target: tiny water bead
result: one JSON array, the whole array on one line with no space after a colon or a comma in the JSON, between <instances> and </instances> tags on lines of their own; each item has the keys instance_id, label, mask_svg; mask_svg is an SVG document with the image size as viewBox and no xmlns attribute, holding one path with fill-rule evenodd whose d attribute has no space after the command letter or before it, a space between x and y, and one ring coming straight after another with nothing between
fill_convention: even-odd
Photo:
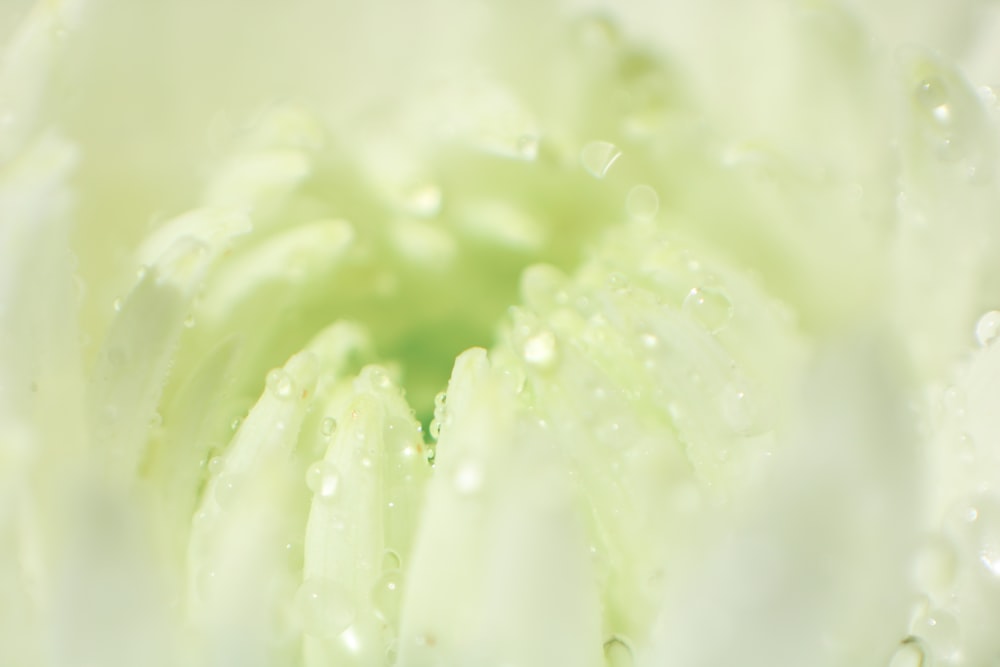
<instances>
[{"instance_id":1,"label":"tiny water bead","mask_svg":"<svg viewBox=\"0 0 1000 667\"><path fill-rule=\"evenodd\" d=\"M325 437L329 437L333 435L337 428L337 420L331 417L326 417L321 421L320 430L321 434Z\"/></svg>"},{"instance_id":2,"label":"tiny water bead","mask_svg":"<svg viewBox=\"0 0 1000 667\"><path fill-rule=\"evenodd\" d=\"M642 184L633 187L626 196L626 211L630 218L639 222L648 222L653 220L656 216L659 210L659 197L655 189L648 185Z\"/></svg>"},{"instance_id":3,"label":"tiny water bead","mask_svg":"<svg viewBox=\"0 0 1000 667\"><path fill-rule=\"evenodd\" d=\"M522 355L526 362L531 365L540 368L548 368L552 366L556 360L557 346L555 335L551 331L543 330L527 338L524 343L522 349Z\"/></svg>"},{"instance_id":4,"label":"tiny water bead","mask_svg":"<svg viewBox=\"0 0 1000 667\"><path fill-rule=\"evenodd\" d=\"M329 501L335 498L340 484L340 475L335 465L326 461L318 461L309 467L306 474L306 485L318 500Z\"/></svg>"},{"instance_id":5,"label":"tiny water bead","mask_svg":"<svg viewBox=\"0 0 1000 667\"><path fill-rule=\"evenodd\" d=\"M279 369L274 369L268 373L266 380L266 386L268 391L277 397L283 399L290 398L293 392L293 381L286 371Z\"/></svg>"},{"instance_id":6,"label":"tiny water bead","mask_svg":"<svg viewBox=\"0 0 1000 667\"><path fill-rule=\"evenodd\" d=\"M949 94L947 86L943 81L937 78L929 78L920 82L916 90L916 98L918 102L930 115L933 120L942 125L947 125L952 119L952 111L949 101Z\"/></svg>"},{"instance_id":7,"label":"tiny water bead","mask_svg":"<svg viewBox=\"0 0 1000 667\"><path fill-rule=\"evenodd\" d=\"M633 654L628 642L622 637L618 636L613 636L604 643L603 648L605 663L605 667L632 667L634 663Z\"/></svg>"},{"instance_id":8,"label":"tiny water bead","mask_svg":"<svg viewBox=\"0 0 1000 667\"><path fill-rule=\"evenodd\" d=\"M975 328L975 336L978 343L981 347L986 347L992 344L1000 334L1000 311L993 310L986 313L979 318Z\"/></svg>"},{"instance_id":9,"label":"tiny water bead","mask_svg":"<svg viewBox=\"0 0 1000 667\"><path fill-rule=\"evenodd\" d=\"M376 616L386 624L393 625L397 622L402 594L402 573L398 570L391 570L383 573L373 586L371 593L371 601L373 610Z\"/></svg>"},{"instance_id":10,"label":"tiny water bead","mask_svg":"<svg viewBox=\"0 0 1000 667\"><path fill-rule=\"evenodd\" d=\"M618 160L622 153L618 147L608 141L592 141L584 146L580 153L580 163L587 172L594 177L600 179L604 178L614 163Z\"/></svg>"},{"instance_id":11,"label":"tiny water bead","mask_svg":"<svg viewBox=\"0 0 1000 667\"><path fill-rule=\"evenodd\" d=\"M926 643L936 660L948 664L957 661L961 655L961 628L955 617L948 612L941 609L933 609L916 620L911 629L912 634Z\"/></svg>"},{"instance_id":12,"label":"tiny water bead","mask_svg":"<svg viewBox=\"0 0 1000 667\"><path fill-rule=\"evenodd\" d=\"M207 464L208 470L211 475L217 475L221 473L225 466L225 459L219 456L215 456L210 459Z\"/></svg>"},{"instance_id":13,"label":"tiny water bead","mask_svg":"<svg viewBox=\"0 0 1000 667\"><path fill-rule=\"evenodd\" d=\"M697 287L690 290L682 305L682 311L704 326L710 333L717 333L727 326L733 314L733 305L727 293L723 289L712 287Z\"/></svg>"},{"instance_id":14,"label":"tiny water bead","mask_svg":"<svg viewBox=\"0 0 1000 667\"><path fill-rule=\"evenodd\" d=\"M313 577L306 580L299 589L296 595L295 605L304 632L314 636L331 639L336 637L349 627L356 617L356 607L350 594L344 587L329 579L318 577Z\"/></svg>"}]
</instances>

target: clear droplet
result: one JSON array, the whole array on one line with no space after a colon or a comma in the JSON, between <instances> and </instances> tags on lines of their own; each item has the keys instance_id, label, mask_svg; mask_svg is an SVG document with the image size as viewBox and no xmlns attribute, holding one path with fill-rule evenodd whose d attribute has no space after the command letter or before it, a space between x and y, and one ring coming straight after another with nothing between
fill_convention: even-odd
<instances>
[{"instance_id":1,"label":"clear droplet","mask_svg":"<svg viewBox=\"0 0 1000 667\"><path fill-rule=\"evenodd\" d=\"M708 330L713 333L720 331L726 326L732 317L733 307L728 294L722 289L710 287L698 287L691 290L685 298L682 305L682 310L704 326Z\"/></svg>"},{"instance_id":2,"label":"clear droplet","mask_svg":"<svg viewBox=\"0 0 1000 667\"><path fill-rule=\"evenodd\" d=\"M444 409L446 404L447 398L447 393L442 391L437 393L434 398L435 409L438 410Z\"/></svg>"},{"instance_id":3,"label":"clear droplet","mask_svg":"<svg viewBox=\"0 0 1000 667\"><path fill-rule=\"evenodd\" d=\"M230 423L230 430L234 432L238 430L242 423L242 417L236 416Z\"/></svg>"},{"instance_id":4,"label":"clear droplet","mask_svg":"<svg viewBox=\"0 0 1000 667\"><path fill-rule=\"evenodd\" d=\"M382 573L401 569L402 560L399 554L395 551L391 549L386 549L383 553L381 568Z\"/></svg>"},{"instance_id":5,"label":"clear droplet","mask_svg":"<svg viewBox=\"0 0 1000 667\"><path fill-rule=\"evenodd\" d=\"M767 412L761 402L760 390L752 387L747 381L739 379L728 384L723 390L720 397L722 415L726 423L734 433L745 436L758 435L769 428L769 421Z\"/></svg>"},{"instance_id":6,"label":"clear droplet","mask_svg":"<svg viewBox=\"0 0 1000 667\"><path fill-rule=\"evenodd\" d=\"M948 414L955 417L963 417L965 414L965 396L961 389L955 386L949 386L943 391L942 400L944 407Z\"/></svg>"},{"instance_id":7,"label":"clear droplet","mask_svg":"<svg viewBox=\"0 0 1000 667\"><path fill-rule=\"evenodd\" d=\"M948 662L953 662L959 658L961 650L961 630L958 622L952 614L940 609L935 609L921 616L913 625L911 632L925 642L936 659Z\"/></svg>"},{"instance_id":8,"label":"clear droplet","mask_svg":"<svg viewBox=\"0 0 1000 667\"><path fill-rule=\"evenodd\" d=\"M291 378L288 373L281 369L274 369L268 373L266 381L267 390L279 398L286 399L292 396L293 390L293 383Z\"/></svg>"},{"instance_id":9,"label":"clear droplet","mask_svg":"<svg viewBox=\"0 0 1000 667\"><path fill-rule=\"evenodd\" d=\"M653 333L646 332L639 335L639 339L640 343L644 348L652 350L659 346L659 338Z\"/></svg>"},{"instance_id":10,"label":"clear droplet","mask_svg":"<svg viewBox=\"0 0 1000 667\"><path fill-rule=\"evenodd\" d=\"M120 297L114 299L112 304L114 312L120 312L123 308L123 299Z\"/></svg>"},{"instance_id":11,"label":"clear droplet","mask_svg":"<svg viewBox=\"0 0 1000 667\"><path fill-rule=\"evenodd\" d=\"M223 508L227 508L231 506L237 494L237 478L233 475L223 473L216 478L213 495L219 506Z\"/></svg>"},{"instance_id":12,"label":"clear droplet","mask_svg":"<svg viewBox=\"0 0 1000 667\"><path fill-rule=\"evenodd\" d=\"M933 120L942 125L946 125L952 121L952 111L949 101L948 89L945 83L937 78L929 78L922 81L918 86L916 92L916 98L919 103L930 115Z\"/></svg>"},{"instance_id":13,"label":"clear droplet","mask_svg":"<svg viewBox=\"0 0 1000 667\"><path fill-rule=\"evenodd\" d=\"M327 417L322 420L320 429L321 433L324 437L331 437L337 428L337 420L331 417Z\"/></svg>"},{"instance_id":14,"label":"clear droplet","mask_svg":"<svg viewBox=\"0 0 1000 667\"><path fill-rule=\"evenodd\" d=\"M993 343L1000 334L1000 311L993 310L988 312L981 316L976 325L975 332L976 340L981 347L985 347Z\"/></svg>"},{"instance_id":15,"label":"clear droplet","mask_svg":"<svg viewBox=\"0 0 1000 667\"><path fill-rule=\"evenodd\" d=\"M592 141L584 146L580 154L580 162L584 169L595 178L603 179L622 153L614 144L604 141Z\"/></svg>"},{"instance_id":16,"label":"clear droplet","mask_svg":"<svg viewBox=\"0 0 1000 667\"><path fill-rule=\"evenodd\" d=\"M208 470L211 475L219 475L223 470L225 466L225 459L220 456L216 456L209 459L207 466Z\"/></svg>"},{"instance_id":17,"label":"clear droplet","mask_svg":"<svg viewBox=\"0 0 1000 667\"><path fill-rule=\"evenodd\" d=\"M440 437L441 429L441 423L438 419L433 419L429 425L429 434L432 438L436 440Z\"/></svg>"},{"instance_id":18,"label":"clear droplet","mask_svg":"<svg viewBox=\"0 0 1000 667\"><path fill-rule=\"evenodd\" d=\"M331 639L341 634L355 619L356 609L353 599L345 588L333 581L325 578L314 577L306 580L297 592L295 604L304 632L314 636Z\"/></svg>"},{"instance_id":19,"label":"clear droplet","mask_svg":"<svg viewBox=\"0 0 1000 667\"><path fill-rule=\"evenodd\" d=\"M622 636L613 636L604 643L603 649L606 667L632 667L633 663L633 656L632 651L627 641Z\"/></svg>"},{"instance_id":20,"label":"clear droplet","mask_svg":"<svg viewBox=\"0 0 1000 667\"><path fill-rule=\"evenodd\" d=\"M630 218L639 222L648 222L654 219L659 209L659 198L655 189L648 185L642 184L632 187L626 198L626 210Z\"/></svg>"},{"instance_id":21,"label":"clear droplet","mask_svg":"<svg viewBox=\"0 0 1000 667\"><path fill-rule=\"evenodd\" d=\"M376 582L371 591L371 599L373 611L378 618L389 625L395 625L398 619L401 596L402 575L399 570L392 570L383 573Z\"/></svg>"},{"instance_id":22,"label":"clear droplet","mask_svg":"<svg viewBox=\"0 0 1000 667\"><path fill-rule=\"evenodd\" d=\"M924 645L916 638L910 637L900 644L889 660L888 667L927 667Z\"/></svg>"},{"instance_id":23,"label":"clear droplet","mask_svg":"<svg viewBox=\"0 0 1000 667\"><path fill-rule=\"evenodd\" d=\"M522 349L522 355L526 362L534 366L541 368L548 368L552 366L556 360L557 348L556 339L553 333L547 330L542 330L527 338L524 343Z\"/></svg>"},{"instance_id":24,"label":"clear droplet","mask_svg":"<svg viewBox=\"0 0 1000 667\"><path fill-rule=\"evenodd\" d=\"M195 326L196 322L195 318L193 314L189 314L184 318L183 324L185 328L192 328Z\"/></svg>"},{"instance_id":25,"label":"clear droplet","mask_svg":"<svg viewBox=\"0 0 1000 667\"><path fill-rule=\"evenodd\" d=\"M318 500L329 501L335 498L340 484L340 478L339 473L335 465L326 461L317 461L308 468L306 475L306 485Z\"/></svg>"}]
</instances>

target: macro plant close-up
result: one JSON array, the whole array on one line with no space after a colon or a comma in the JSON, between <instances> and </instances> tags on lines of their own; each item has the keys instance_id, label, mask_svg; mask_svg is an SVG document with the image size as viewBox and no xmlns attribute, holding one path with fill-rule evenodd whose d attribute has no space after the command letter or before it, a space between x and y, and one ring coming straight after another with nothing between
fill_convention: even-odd
<instances>
[{"instance_id":1,"label":"macro plant close-up","mask_svg":"<svg viewBox=\"0 0 1000 667\"><path fill-rule=\"evenodd\" d=\"M0 16L0 665L255 667L1000 667L1000 3L990 0L484 1L7 0Z\"/></svg>"}]
</instances>

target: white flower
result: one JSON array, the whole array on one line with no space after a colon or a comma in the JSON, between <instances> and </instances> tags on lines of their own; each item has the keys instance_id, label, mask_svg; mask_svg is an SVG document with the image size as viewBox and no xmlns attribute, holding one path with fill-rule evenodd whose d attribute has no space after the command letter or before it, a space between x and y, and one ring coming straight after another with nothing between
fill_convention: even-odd
<instances>
[{"instance_id":1,"label":"white flower","mask_svg":"<svg viewBox=\"0 0 1000 667\"><path fill-rule=\"evenodd\" d=\"M996 7L975 2L921 7L776 0L661 7L632 2L612 16L563 6L454 3L132 3L40 2L7 37L0 91L0 665L90 665L709 666L988 665L1000 655L1000 427L998 211Z\"/></svg>"}]
</instances>

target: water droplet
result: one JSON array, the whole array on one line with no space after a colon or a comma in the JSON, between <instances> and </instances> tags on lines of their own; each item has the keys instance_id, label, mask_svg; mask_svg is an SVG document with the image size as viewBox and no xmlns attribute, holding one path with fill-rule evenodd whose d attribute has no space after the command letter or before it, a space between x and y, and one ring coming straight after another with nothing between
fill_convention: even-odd
<instances>
[{"instance_id":1,"label":"water droplet","mask_svg":"<svg viewBox=\"0 0 1000 667\"><path fill-rule=\"evenodd\" d=\"M720 331L727 325L733 315L733 306L726 292L718 288L706 287L692 289L685 298L682 305L682 310L704 326L708 330L713 333Z\"/></svg>"},{"instance_id":2,"label":"water droplet","mask_svg":"<svg viewBox=\"0 0 1000 667\"><path fill-rule=\"evenodd\" d=\"M925 667L925 650L922 644L917 638L910 637L903 641L893 654L888 664L888 667Z\"/></svg>"},{"instance_id":3,"label":"water droplet","mask_svg":"<svg viewBox=\"0 0 1000 667\"><path fill-rule=\"evenodd\" d=\"M123 299L120 297L114 299L112 304L114 312L121 312L123 305Z\"/></svg>"},{"instance_id":4,"label":"water droplet","mask_svg":"<svg viewBox=\"0 0 1000 667\"><path fill-rule=\"evenodd\" d=\"M392 383L387 373L382 367L372 366L365 369L363 374L370 386L376 389L387 389L391 387Z\"/></svg>"},{"instance_id":5,"label":"water droplet","mask_svg":"<svg viewBox=\"0 0 1000 667\"><path fill-rule=\"evenodd\" d=\"M472 460L468 460L461 463L456 470L454 478L454 483L456 491L462 495L470 495L475 493L481 488L483 481L483 472L482 467L478 461Z\"/></svg>"},{"instance_id":6,"label":"water droplet","mask_svg":"<svg viewBox=\"0 0 1000 667\"><path fill-rule=\"evenodd\" d=\"M325 501L329 501L336 497L340 482L340 477L337 469L335 465L326 461L317 461L308 468L306 475L306 482L307 486L318 499Z\"/></svg>"},{"instance_id":7,"label":"water droplet","mask_svg":"<svg viewBox=\"0 0 1000 667\"><path fill-rule=\"evenodd\" d=\"M912 634L923 640L930 649L935 658L949 662L954 661L960 656L961 648L961 630L957 620L949 613L940 609L936 609L920 617L914 624L911 630Z\"/></svg>"},{"instance_id":8,"label":"water droplet","mask_svg":"<svg viewBox=\"0 0 1000 667\"><path fill-rule=\"evenodd\" d=\"M958 387L952 386L948 386L944 391L942 395L942 401L945 409L949 415L956 417L963 417L965 414L965 398L963 393Z\"/></svg>"},{"instance_id":9,"label":"water droplet","mask_svg":"<svg viewBox=\"0 0 1000 667\"><path fill-rule=\"evenodd\" d=\"M196 322L195 318L193 314L189 314L184 318L183 324L185 328L193 328Z\"/></svg>"},{"instance_id":10,"label":"water droplet","mask_svg":"<svg viewBox=\"0 0 1000 667\"><path fill-rule=\"evenodd\" d=\"M441 423L439 420L435 419L430 422L429 427L429 433L432 438L436 440L440 437L441 429Z\"/></svg>"},{"instance_id":11,"label":"water droplet","mask_svg":"<svg viewBox=\"0 0 1000 667\"><path fill-rule=\"evenodd\" d=\"M225 459L220 456L216 456L209 459L207 466L208 470L211 475L219 475L223 470L225 466Z\"/></svg>"},{"instance_id":12,"label":"water droplet","mask_svg":"<svg viewBox=\"0 0 1000 667\"><path fill-rule=\"evenodd\" d=\"M976 325L975 332L976 339L981 347L986 347L995 341L1000 334L1000 311L993 310L986 313L980 317Z\"/></svg>"},{"instance_id":13,"label":"water droplet","mask_svg":"<svg viewBox=\"0 0 1000 667\"><path fill-rule=\"evenodd\" d=\"M230 426L230 430L234 432L238 430L242 423L242 417L238 416L231 421Z\"/></svg>"},{"instance_id":14,"label":"water droplet","mask_svg":"<svg viewBox=\"0 0 1000 667\"><path fill-rule=\"evenodd\" d=\"M237 481L238 481L234 475L223 473L216 478L213 494L216 501L220 507L226 508L231 506L238 492Z\"/></svg>"},{"instance_id":15,"label":"water droplet","mask_svg":"<svg viewBox=\"0 0 1000 667\"><path fill-rule=\"evenodd\" d=\"M727 385L724 389L720 397L722 415L730 429L737 434L747 436L760 434L768 429L769 423L766 412L760 402L760 390L752 389L747 381L739 379Z\"/></svg>"},{"instance_id":16,"label":"water droplet","mask_svg":"<svg viewBox=\"0 0 1000 667\"><path fill-rule=\"evenodd\" d=\"M331 639L341 634L355 620L356 608L348 590L333 581L325 578L311 577L303 583L296 595L296 607L304 632L316 636Z\"/></svg>"},{"instance_id":17,"label":"water droplet","mask_svg":"<svg viewBox=\"0 0 1000 667\"><path fill-rule=\"evenodd\" d=\"M320 429L321 433L324 437L331 437L337 428L337 420L331 417L327 417L322 420Z\"/></svg>"},{"instance_id":18,"label":"water droplet","mask_svg":"<svg viewBox=\"0 0 1000 667\"><path fill-rule=\"evenodd\" d=\"M434 404L436 410L440 410L444 408L446 404L447 398L447 393L442 391L436 394L434 398Z\"/></svg>"},{"instance_id":19,"label":"water droplet","mask_svg":"<svg viewBox=\"0 0 1000 667\"><path fill-rule=\"evenodd\" d=\"M942 125L947 125L952 120L952 111L949 102L948 90L946 84L938 78L928 78L919 84L916 91L916 98L923 108L927 110L934 121Z\"/></svg>"},{"instance_id":20,"label":"water droplet","mask_svg":"<svg viewBox=\"0 0 1000 667\"><path fill-rule=\"evenodd\" d=\"M400 569L402 562L400 555L395 551L391 549L386 549L383 553L381 568L382 573Z\"/></svg>"},{"instance_id":21,"label":"water droplet","mask_svg":"<svg viewBox=\"0 0 1000 667\"><path fill-rule=\"evenodd\" d=\"M525 340L522 350L522 354L526 362L534 366L541 368L548 368L552 366L556 359L557 346L555 336L551 331L543 330L531 336Z\"/></svg>"},{"instance_id":22,"label":"water droplet","mask_svg":"<svg viewBox=\"0 0 1000 667\"><path fill-rule=\"evenodd\" d=\"M633 187L629 192L626 198L626 210L629 216L634 220L641 222L648 222L654 219L659 209L659 198L655 189L648 185L641 184Z\"/></svg>"},{"instance_id":23,"label":"water droplet","mask_svg":"<svg viewBox=\"0 0 1000 667\"><path fill-rule=\"evenodd\" d=\"M639 340L641 345L647 349L654 349L658 347L659 343L658 337L652 333L647 332L639 335Z\"/></svg>"},{"instance_id":24,"label":"water droplet","mask_svg":"<svg viewBox=\"0 0 1000 667\"><path fill-rule=\"evenodd\" d=\"M608 141L592 141L584 146L580 154L580 163L586 171L596 178L603 179L613 164L622 154L618 147Z\"/></svg>"},{"instance_id":25,"label":"water droplet","mask_svg":"<svg viewBox=\"0 0 1000 667\"><path fill-rule=\"evenodd\" d=\"M266 380L267 390L279 398L286 399L292 396L293 390L293 383L291 378L288 373L281 369L274 369L268 373Z\"/></svg>"},{"instance_id":26,"label":"water droplet","mask_svg":"<svg viewBox=\"0 0 1000 667\"><path fill-rule=\"evenodd\" d=\"M371 593L372 608L376 616L385 623L394 626L398 619L401 596L402 575L397 569L383 573L373 586Z\"/></svg>"},{"instance_id":27,"label":"water droplet","mask_svg":"<svg viewBox=\"0 0 1000 667\"><path fill-rule=\"evenodd\" d=\"M603 648L606 667L632 667L633 663L633 656L632 651L627 641L623 637L615 635L608 639L604 644Z\"/></svg>"}]
</instances>

